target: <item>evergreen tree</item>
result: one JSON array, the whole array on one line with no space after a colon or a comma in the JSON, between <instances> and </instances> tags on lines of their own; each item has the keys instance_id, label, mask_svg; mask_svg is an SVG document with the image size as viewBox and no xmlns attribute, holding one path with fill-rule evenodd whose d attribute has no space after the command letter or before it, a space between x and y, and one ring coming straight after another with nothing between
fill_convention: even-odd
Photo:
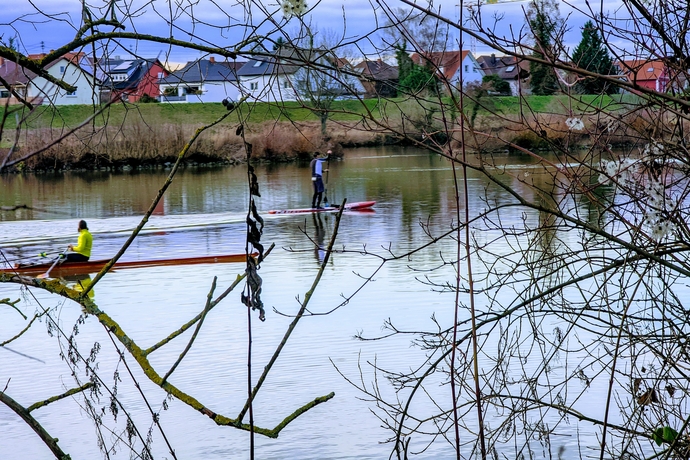
<instances>
[{"instance_id":1,"label":"evergreen tree","mask_svg":"<svg viewBox=\"0 0 690 460\"><path fill-rule=\"evenodd\" d=\"M556 0L532 0L528 10L528 18L534 41L534 49L531 56L541 60L547 60L554 57L553 41L556 33L562 22ZM557 78L553 68L548 64L530 61L530 85L533 95L551 95L558 90Z\"/></svg>"},{"instance_id":2,"label":"evergreen tree","mask_svg":"<svg viewBox=\"0 0 690 460\"><path fill-rule=\"evenodd\" d=\"M592 21L587 21L582 30L582 40L575 49L572 56L572 60L573 64L583 69L602 75L611 75L615 73L612 59L609 54L608 50L605 46L597 28ZM616 92L617 88L610 83L600 78L592 77L586 77L576 83L575 87L578 93L583 94L610 94Z\"/></svg>"},{"instance_id":3,"label":"evergreen tree","mask_svg":"<svg viewBox=\"0 0 690 460\"><path fill-rule=\"evenodd\" d=\"M411 71L406 75L404 79L399 80L399 87L403 92L411 94L417 94L426 89L434 94L437 83L437 80L432 69L427 67L413 64Z\"/></svg>"},{"instance_id":4,"label":"evergreen tree","mask_svg":"<svg viewBox=\"0 0 690 460\"><path fill-rule=\"evenodd\" d=\"M501 95L511 95L512 93L511 87L509 83L498 76L499 75L487 75L482 78L482 82L483 86L486 86L489 91L493 91Z\"/></svg>"},{"instance_id":5,"label":"evergreen tree","mask_svg":"<svg viewBox=\"0 0 690 460\"><path fill-rule=\"evenodd\" d=\"M402 82L411 72L415 65L411 58L407 52L407 42L403 40L402 44L398 44L394 45L395 50L395 54L398 66L399 82Z\"/></svg>"},{"instance_id":6,"label":"evergreen tree","mask_svg":"<svg viewBox=\"0 0 690 460\"><path fill-rule=\"evenodd\" d=\"M277 51L285 47L287 44L283 37L278 37L275 41L273 45L273 51Z\"/></svg>"}]
</instances>

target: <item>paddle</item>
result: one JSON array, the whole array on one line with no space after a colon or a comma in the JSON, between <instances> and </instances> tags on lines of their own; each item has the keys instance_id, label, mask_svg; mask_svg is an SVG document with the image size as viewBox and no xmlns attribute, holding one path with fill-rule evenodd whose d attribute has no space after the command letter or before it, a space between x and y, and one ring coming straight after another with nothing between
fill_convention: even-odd
<instances>
[{"instance_id":1,"label":"paddle","mask_svg":"<svg viewBox=\"0 0 690 460\"><path fill-rule=\"evenodd\" d=\"M324 187L324 206L329 208L329 204L327 194L328 177L330 166L330 153L329 155L328 153L327 158L326 179Z\"/></svg>"},{"instance_id":2,"label":"paddle","mask_svg":"<svg viewBox=\"0 0 690 460\"><path fill-rule=\"evenodd\" d=\"M48 270L43 274L42 274L36 277L39 279L43 279L48 278L51 271L65 254L68 250L69 249L65 249L62 253L60 253Z\"/></svg>"}]
</instances>

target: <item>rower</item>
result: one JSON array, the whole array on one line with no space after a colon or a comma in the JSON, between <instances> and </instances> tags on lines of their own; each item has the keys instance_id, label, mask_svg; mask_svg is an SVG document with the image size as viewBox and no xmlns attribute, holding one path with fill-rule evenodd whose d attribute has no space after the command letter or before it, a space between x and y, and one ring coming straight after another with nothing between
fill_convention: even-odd
<instances>
[{"instance_id":1,"label":"rower","mask_svg":"<svg viewBox=\"0 0 690 460\"><path fill-rule=\"evenodd\" d=\"M80 220L78 227L79 233L78 241L76 247L70 244L67 250L72 251L66 254L64 262L85 262L89 260L91 253L93 238L88 229L87 224L84 220Z\"/></svg>"}]
</instances>

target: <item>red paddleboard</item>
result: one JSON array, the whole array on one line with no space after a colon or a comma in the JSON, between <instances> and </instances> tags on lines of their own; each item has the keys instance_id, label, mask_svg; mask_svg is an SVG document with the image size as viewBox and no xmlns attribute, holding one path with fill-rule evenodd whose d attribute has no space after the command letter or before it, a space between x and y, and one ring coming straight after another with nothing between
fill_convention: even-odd
<instances>
[{"instance_id":1,"label":"red paddleboard","mask_svg":"<svg viewBox=\"0 0 690 460\"><path fill-rule=\"evenodd\" d=\"M298 209L276 210L269 210L268 214L296 214L303 213L326 212L331 212L338 211L340 207L334 206L328 206L330 207L318 208L306 208ZM360 202L346 203L344 207L346 211L360 211L369 210L375 205L376 201L366 201L364 202Z\"/></svg>"}]
</instances>

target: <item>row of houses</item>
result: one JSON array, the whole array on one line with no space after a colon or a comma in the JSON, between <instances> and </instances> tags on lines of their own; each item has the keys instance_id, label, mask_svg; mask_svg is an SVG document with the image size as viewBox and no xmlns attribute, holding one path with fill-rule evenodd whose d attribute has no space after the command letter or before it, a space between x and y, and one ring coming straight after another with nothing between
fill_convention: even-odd
<instances>
[{"instance_id":1,"label":"row of houses","mask_svg":"<svg viewBox=\"0 0 690 460\"><path fill-rule=\"evenodd\" d=\"M212 57L188 62L176 71L170 71L157 59L111 57L94 60L83 53L69 53L50 63L45 69L52 77L63 81L74 87L75 91L66 91L49 80L0 57L0 77L11 87L0 86L0 104L17 104L24 100L36 105L45 104L63 105L80 104L95 104L106 101L123 100L134 103L147 99L175 103L236 101L243 97L256 101L268 102L297 100L297 81L305 66L285 52L278 51L272 56L255 57L243 62L217 60ZM469 50L411 54L412 61L418 65L429 65L453 87L462 87L468 84L481 82L485 75L496 75L509 83L513 94L523 94L528 90L529 64L511 56L498 57L493 55L475 57ZM343 96L380 97L395 97L398 81L398 68L381 60L364 60L354 65L345 59L329 60L344 74L354 78L340 89ZM659 62L631 61L624 64L638 84L660 92L668 88L668 73ZM38 60L46 55L30 55L29 58Z\"/></svg>"}]
</instances>

